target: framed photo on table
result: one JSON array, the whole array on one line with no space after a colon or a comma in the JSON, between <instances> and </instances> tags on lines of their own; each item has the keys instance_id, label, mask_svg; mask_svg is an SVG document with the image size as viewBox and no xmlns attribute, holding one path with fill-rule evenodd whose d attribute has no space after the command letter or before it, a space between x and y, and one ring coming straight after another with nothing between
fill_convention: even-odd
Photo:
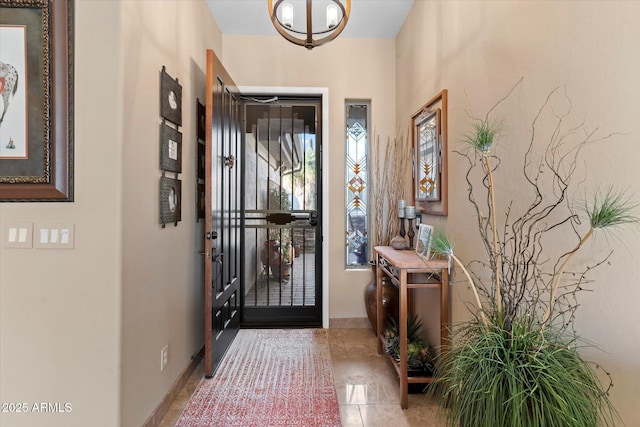
<instances>
[{"instance_id":1,"label":"framed photo on table","mask_svg":"<svg viewBox=\"0 0 640 427\"><path fill-rule=\"evenodd\" d=\"M433 231L433 227L429 225L424 224L420 224L417 237L416 248L416 254L422 258L429 259L431 254L430 251L430 244L431 238Z\"/></svg>"},{"instance_id":2,"label":"framed photo on table","mask_svg":"<svg viewBox=\"0 0 640 427\"><path fill-rule=\"evenodd\" d=\"M73 0L0 0L0 201L73 201Z\"/></svg>"}]
</instances>

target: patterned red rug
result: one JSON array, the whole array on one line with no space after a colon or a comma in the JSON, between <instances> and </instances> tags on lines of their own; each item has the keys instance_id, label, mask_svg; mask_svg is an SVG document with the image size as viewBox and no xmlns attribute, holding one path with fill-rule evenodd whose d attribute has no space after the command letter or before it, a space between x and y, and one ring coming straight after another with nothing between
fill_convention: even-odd
<instances>
[{"instance_id":1,"label":"patterned red rug","mask_svg":"<svg viewBox=\"0 0 640 427\"><path fill-rule=\"evenodd\" d=\"M177 422L175 427L236 426L299 426L310 427L317 426L328 427L341 425L337 395L334 385L327 330L319 329L266 329L262 330L240 330L213 378L202 380Z\"/></svg>"}]
</instances>

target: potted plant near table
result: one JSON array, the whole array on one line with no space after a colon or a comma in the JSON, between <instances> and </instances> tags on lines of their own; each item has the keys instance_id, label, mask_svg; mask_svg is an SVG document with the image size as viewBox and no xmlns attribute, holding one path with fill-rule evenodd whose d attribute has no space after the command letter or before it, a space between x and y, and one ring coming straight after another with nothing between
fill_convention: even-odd
<instances>
[{"instance_id":1,"label":"potted plant near table","mask_svg":"<svg viewBox=\"0 0 640 427\"><path fill-rule=\"evenodd\" d=\"M409 376L432 376L434 372L435 353L433 347L424 336L424 332L422 329L422 321L416 314L407 318L407 360L409 372ZM390 319L387 323L384 332L385 350L398 364L400 360L399 335L399 323L394 319Z\"/></svg>"},{"instance_id":2,"label":"potted plant near table","mask_svg":"<svg viewBox=\"0 0 640 427\"><path fill-rule=\"evenodd\" d=\"M414 315L407 318L407 375L410 377L433 377L435 370L434 366L436 354L433 347L424 336L422 328L422 321L418 316ZM395 319L391 318L386 324L384 332L385 350L398 365L400 362L399 327L398 323ZM408 386L408 393L424 393L427 389L430 383L410 383Z\"/></svg>"},{"instance_id":3,"label":"potted plant near table","mask_svg":"<svg viewBox=\"0 0 640 427\"><path fill-rule=\"evenodd\" d=\"M592 140L592 133L572 142L573 130L563 133L563 116L553 114L555 130L540 159L534 159L534 141L539 119L553 96L560 95L556 90L549 95L532 124L532 134L522 167L525 185L518 197L529 194L533 200L526 203L504 202L496 192L495 173L500 163L495 147L502 126L488 116L476 121L466 139L470 150L460 153L468 162L467 182L468 198L476 212L479 233L487 253L481 259L465 264L457 257L447 236L437 230L431 241L432 253L449 257L454 265L461 269L473 294L473 319L460 325L453 337L449 351L438 359L436 386L431 389L441 400L448 426L482 427L587 426L614 425L617 415L608 398L610 384L602 384L594 370L595 365L584 359L578 350L587 344L574 332L573 321L578 304L577 296L588 281L587 274L606 263L609 256L591 261L589 265L575 268L574 254L586 250L585 244L595 233L639 221L633 212L636 206L625 193L612 188L594 193L581 209L576 208L567 200L573 192L570 188L581 150ZM571 238L551 240L563 228ZM505 214L498 212L497 205L507 206Z\"/></svg>"}]
</instances>

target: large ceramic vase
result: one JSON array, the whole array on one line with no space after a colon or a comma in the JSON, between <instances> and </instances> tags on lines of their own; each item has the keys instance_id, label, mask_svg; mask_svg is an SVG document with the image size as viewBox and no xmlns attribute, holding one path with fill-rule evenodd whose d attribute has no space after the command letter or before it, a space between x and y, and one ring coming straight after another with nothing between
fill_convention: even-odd
<instances>
[{"instance_id":1,"label":"large ceramic vase","mask_svg":"<svg viewBox=\"0 0 640 427\"><path fill-rule=\"evenodd\" d=\"M382 281L382 304L383 314L385 319L383 325L391 318L398 319L398 289L393 285L388 277L384 274ZM374 260L370 264L374 273L373 281L367 285L364 292L365 307L369 321L373 330L378 336L377 325L377 284L375 275L377 267Z\"/></svg>"}]
</instances>

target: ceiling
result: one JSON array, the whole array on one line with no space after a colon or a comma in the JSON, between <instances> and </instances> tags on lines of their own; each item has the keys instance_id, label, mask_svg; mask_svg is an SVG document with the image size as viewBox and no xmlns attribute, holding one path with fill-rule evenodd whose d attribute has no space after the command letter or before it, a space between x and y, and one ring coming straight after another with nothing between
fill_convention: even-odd
<instances>
[{"instance_id":1,"label":"ceiling","mask_svg":"<svg viewBox=\"0 0 640 427\"><path fill-rule=\"evenodd\" d=\"M340 37L395 38L403 24L415 0L352 0L351 13L347 26ZM205 0L219 28L223 34L249 35L277 35L268 15L267 0Z\"/></svg>"}]
</instances>

